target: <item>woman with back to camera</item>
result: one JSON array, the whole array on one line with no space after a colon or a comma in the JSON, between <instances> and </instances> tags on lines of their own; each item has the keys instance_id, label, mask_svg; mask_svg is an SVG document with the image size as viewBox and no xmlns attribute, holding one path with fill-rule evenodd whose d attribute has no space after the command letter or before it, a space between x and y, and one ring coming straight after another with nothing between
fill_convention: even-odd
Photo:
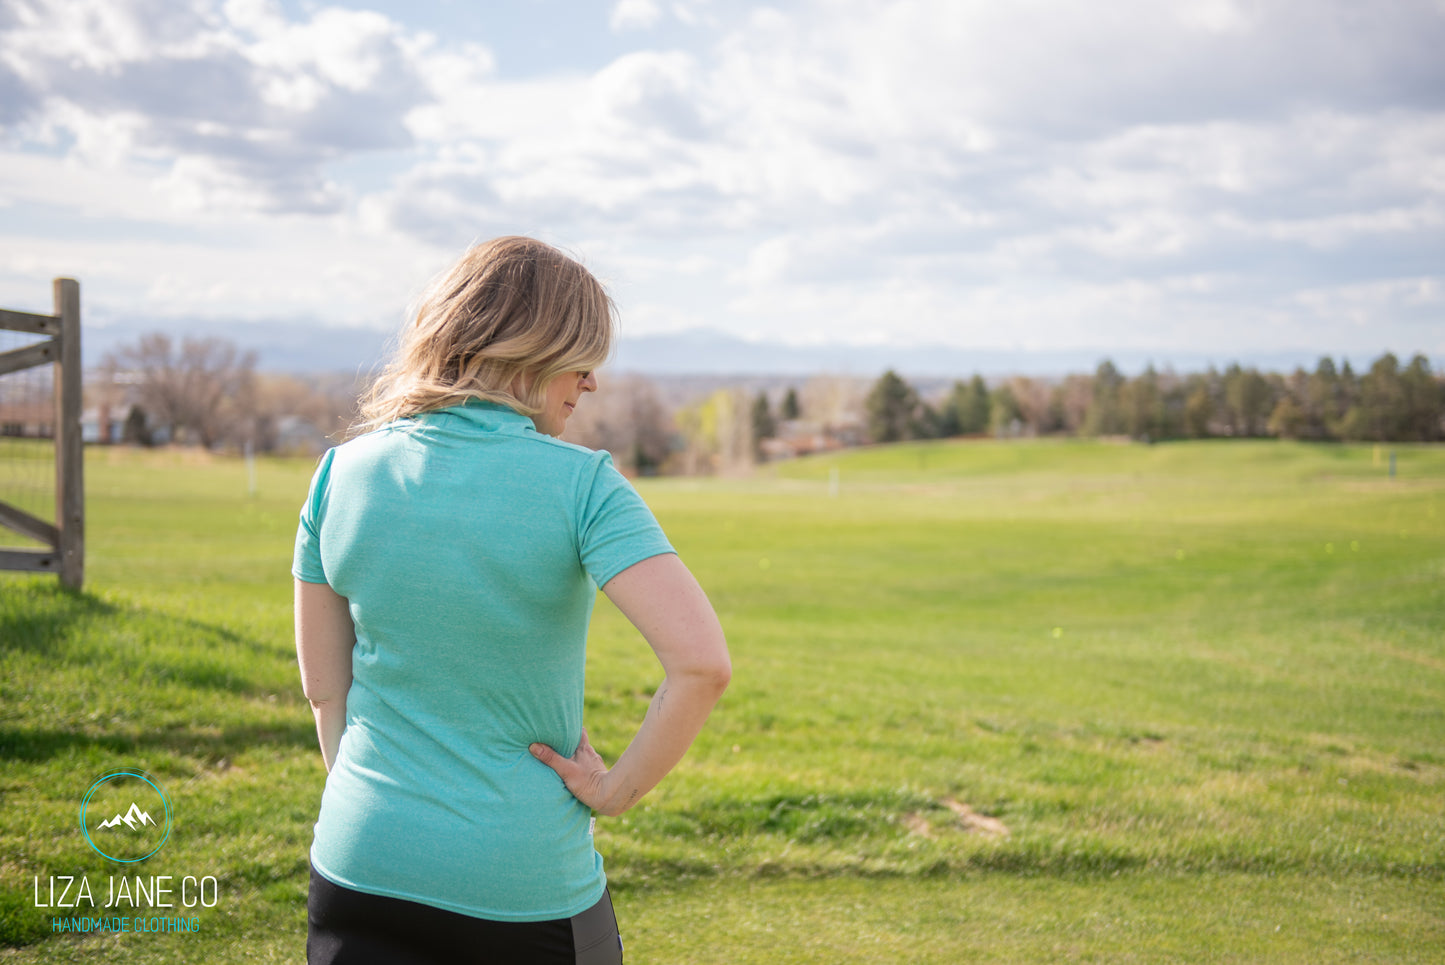
<instances>
[{"instance_id":1,"label":"woman with back to camera","mask_svg":"<svg viewBox=\"0 0 1445 965\"><path fill-rule=\"evenodd\" d=\"M730 680L729 654L713 608L645 505L606 455L556 440L611 349L613 306L597 280L581 265L540 241L513 236L475 246L427 292L363 410L365 432L323 456L301 514L293 568L298 659L328 775L312 844L307 950L310 963L616 963L622 952L600 857L593 847L590 811L616 816L634 805L679 762ZM634 739L610 770L589 744L582 720L586 630L599 585L654 649L665 673Z\"/></svg>"}]
</instances>

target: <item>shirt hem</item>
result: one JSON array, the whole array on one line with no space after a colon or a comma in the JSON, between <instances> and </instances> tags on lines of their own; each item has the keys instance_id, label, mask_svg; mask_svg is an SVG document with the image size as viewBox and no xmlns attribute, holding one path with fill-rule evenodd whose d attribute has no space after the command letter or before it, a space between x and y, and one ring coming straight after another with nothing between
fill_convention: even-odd
<instances>
[{"instance_id":1,"label":"shirt hem","mask_svg":"<svg viewBox=\"0 0 1445 965\"><path fill-rule=\"evenodd\" d=\"M414 894L400 890L360 884L328 871L316 858L314 852L310 856L311 867L321 876L339 887L371 895L413 902L450 912L484 920L515 922L535 922L570 918L587 910L600 901L607 888L605 874L587 899L569 911L566 905L557 911L529 912L508 912L489 909L481 909L431 896Z\"/></svg>"}]
</instances>

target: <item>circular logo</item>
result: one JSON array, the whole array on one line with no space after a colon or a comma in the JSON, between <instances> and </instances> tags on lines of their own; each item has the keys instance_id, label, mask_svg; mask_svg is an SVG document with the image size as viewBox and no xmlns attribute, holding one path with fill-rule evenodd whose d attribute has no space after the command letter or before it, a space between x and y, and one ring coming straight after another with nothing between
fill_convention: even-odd
<instances>
[{"instance_id":1,"label":"circular logo","mask_svg":"<svg viewBox=\"0 0 1445 965\"><path fill-rule=\"evenodd\" d=\"M96 780L87 791L80 805L80 825L88 845L103 857L118 863L136 863L151 857L165 844L171 831L172 809L170 801L156 780L143 771L133 768L120 768L108 772Z\"/></svg>"}]
</instances>

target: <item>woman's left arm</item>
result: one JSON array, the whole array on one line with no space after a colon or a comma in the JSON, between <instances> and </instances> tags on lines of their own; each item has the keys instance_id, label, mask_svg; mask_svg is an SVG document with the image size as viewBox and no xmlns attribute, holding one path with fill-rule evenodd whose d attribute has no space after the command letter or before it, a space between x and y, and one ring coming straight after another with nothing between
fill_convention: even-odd
<instances>
[{"instance_id":1,"label":"woman's left arm","mask_svg":"<svg viewBox=\"0 0 1445 965\"><path fill-rule=\"evenodd\" d=\"M352 653L355 641L355 633L347 599L336 593L329 585L295 579L295 637L303 691L311 705L324 763L329 773L335 761L346 720L346 699L352 680Z\"/></svg>"}]
</instances>

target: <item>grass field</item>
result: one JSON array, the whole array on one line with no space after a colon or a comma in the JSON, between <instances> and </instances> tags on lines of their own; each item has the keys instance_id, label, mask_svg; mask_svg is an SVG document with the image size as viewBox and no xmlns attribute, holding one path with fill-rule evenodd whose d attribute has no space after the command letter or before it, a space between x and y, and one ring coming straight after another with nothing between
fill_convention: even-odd
<instances>
[{"instance_id":1,"label":"grass field","mask_svg":"<svg viewBox=\"0 0 1445 965\"><path fill-rule=\"evenodd\" d=\"M749 480L647 480L639 487L719 608L734 656L735 682L687 761L643 806L598 828L631 962L1439 962L1445 953L1445 448L1399 448L1396 478L1373 448L1233 442L1140 446L1082 442L969 442L892 446L785 464ZM295 461L260 462L253 498L240 461L120 450L88 452L88 590L66 595L49 580L0 574L0 961L291 962L303 959L306 850L324 776L290 646L290 546L311 466ZM223 891L195 935L51 935L55 909L33 907L34 877L115 873L83 843L74 815L89 782L114 764L138 764L162 781L176 805L174 834L143 875L216 875ZM659 676L644 644L603 600L590 643L588 718L594 741L611 758L628 739Z\"/></svg>"}]
</instances>

